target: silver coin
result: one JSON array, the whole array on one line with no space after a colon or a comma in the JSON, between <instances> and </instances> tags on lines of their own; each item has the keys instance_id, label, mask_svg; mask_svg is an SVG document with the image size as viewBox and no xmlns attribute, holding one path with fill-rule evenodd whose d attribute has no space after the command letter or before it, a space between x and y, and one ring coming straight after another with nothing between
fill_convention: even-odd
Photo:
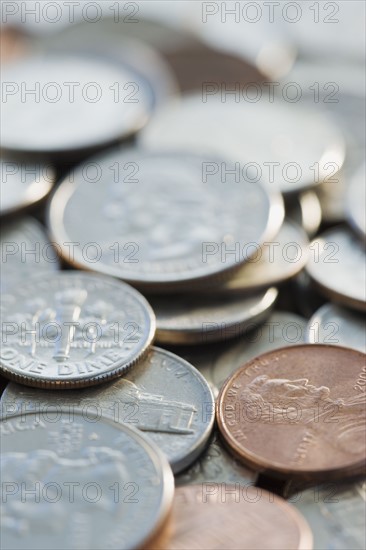
<instances>
[{"instance_id":1,"label":"silver coin","mask_svg":"<svg viewBox=\"0 0 366 550\"><path fill-rule=\"evenodd\" d=\"M12 214L18 211L34 205L46 197L50 191L55 181L55 172L51 166L38 163L25 162L21 163L8 157L2 157L0 160L0 169L1 173L0 186L0 214L5 215Z\"/></svg>"},{"instance_id":2,"label":"silver coin","mask_svg":"<svg viewBox=\"0 0 366 550\"><path fill-rule=\"evenodd\" d=\"M2 293L6 293L11 286L22 284L28 277L38 273L45 273L52 274L59 266L58 258L56 252L49 241L43 227L34 219L30 217L26 217L3 225L0 240L1 266L1 276L0 287Z\"/></svg>"},{"instance_id":3,"label":"silver coin","mask_svg":"<svg viewBox=\"0 0 366 550\"><path fill-rule=\"evenodd\" d=\"M258 476L257 473L245 467L231 456L224 448L216 432L213 438L207 448L198 460L189 468L175 477L175 486L181 486L208 482L225 483L237 483L244 486L255 485Z\"/></svg>"},{"instance_id":4,"label":"silver coin","mask_svg":"<svg viewBox=\"0 0 366 550\"><path fill-rule=\"evenodd\" d=\"M90 184L81 168L75 172L74 181L66 179L58 189L52 200L49 215L49 223L54 239L60 246L66 260L79 267L91 269L121 278L141 288L167 291L228 272L244 262L255 250L253 243L260 243L276 234L283 220L283 204L279 194L269 192L263 187L242 179L236 182L234 174L223 183L220 174L208 175L206 181L203 175L206 165L217 166L217 161L183 154L151 153L135 149L117 149L94 159L100 170L99 182L90 193ZM89 261L82 250L91 242L99 243L101 254L97 261ZM65 244L71 241L76 243L72 260ZM80 215L84 221L80 224Z\"/></svg>"},{"instance_id":5,"label":"silver coin","mask_svg":"<svg viewBox=\"0 0 366 550\"><path fill-rule=\"evenodd\" d=\"M115 63L85 56L58 55L40 56L30 57L7 66L3 70L2 78L4 82L11 83L15 92L6 94L2 100L2 148L8 151L42 153L48 155L92 148L107 144L136 132L147 121L149 99L147 91L140 83L137 75ZM33 94L25 95L24 87L26 82L27 89L36 90Z\"/></svg>"},{"instance_id":6,"label":"silver coin","mask_svg":"<svg viewBox=\"0 0 366 550\"><path fill-rule=\"evenodd\" d=\"M347 306L362 310L366 310L366 290L365 249L361 242L346 228L336 227L323 233L310 244L310 257L307 267L307 271L310 276L322 293L334 300Z\"/></svg>"},{"instance_id":7,"label":"silver coin","mask_svg":"<svg viewBox=\"0 0 366 550\"><path fill-rule=\"evenodd\" d=\"M359 313L354 312L330 303L321 307L312 317L309 321L306 331L306 341L310 343L319 343L339 345L345 347L349 347L366 353L366 322L363 316Z\"/></svg>"},{"instance_id":8,"label":"silver coin","mask_svg":"<svg viewBox=\"0 0 366 550\"><path fill-rule=\"evenodd\" d=\"M212 367L211 376L216 388L220 390L227 378L236 370L244 364L255 357L272 350L292 345L296 345L305 342L306 320L299 316L291 313L274 311L263 324L256 327L254 331L248 334L217 357Z\"/></svg>"},{"instance_id":9,"label":"silver coin","mask_svg":"<svg viewBox=\"0 0 366 550\"><path fill-rule=\"evenodd\" d=\"M154 336L155 328L155 319L153 311L142 295L127 285L105 277L77 272L60 272L53 275L45 274L33 277L10 291L2 315L2 346L0 366L4 376L27 385L54 389L87 386L97 384L120 375L133 365L144 355Z\"/></svg>"},{"instance_id":10,"label":"silver coin","mask_svg":"<svg viewBox=\"0 0 366 550\"><path fill-rule=\"evenodd\" d=\"M53 548L76 549L124 548L137 549L159 529L169 512L174 490L173 478L168 463L158 449L140 432L126 425L104 418L100 418L91 422L82 413L75 411L70 415L69 411L60 409L56 415L45 420L36 413L29 413L2 420L1 425L2 449L2 481L5 492L2 507L2 545L8 549L46 549Z\"/></svg>"},{"instance_id":11,"label":"silver coin","mask_svg":"<svg viewBox=\"0 0 366 550\"><path fill-rule=\"evenodd\" d=\"M353 227L357 230L362 237L366 239L366 212L365 208L366 200L366 164L363 164L352 177L348 188L347 197L347 208L348 218Z\"/></svg>"},{"instance_id":12,"label":"silver coin","mask_svg":"<svg viewBox=\"0 0 366 550\"><path fill-rule=\"evenodd\" d=\"M318 231L322 220L322 210L319 198L318 197L318 190L322 187L322 184L317 188L317 192L311 191L305 191L294 197L292 197L288 204L286 202L286 215L288 219L292 220L300 226L306 233L310 237L314 237Z\"/></svg>"},{"instance_id":13,"label":"silver coin","mask_svg":"<svg viewBox=\"0 0 366 550\"><path fill-rule=\"evenodd\" d=\"M121 19L117 23L114 17L104 17L98 21L92 22L86 20L65 28L58 32L41 37L33 37L32 46L37 50L58 53L77 55L88 53L97 57L103 56L138 74L143 84L150 89L151 103L151 109L163 103L170 97L178 93L178 85L169 66L157 52L152 45L148 46L146 40L149 36L149 29L155 29L154 23L143 22L139 19L138 24ZM160 37L167 27L156 25ZM128 90L133 98L134 87L130 84ZM145 36L141 35L145 30Z\"/></svg>"},{"instance_id":14,"label":"silver coin","mask_svg":"<svg viewBox=\"0 0 366 550\"><path fill-rule=\"evenodd\" d=\"M254 294L249 297L226 296L225 294L201 296L191 295L174 296L173 300L168 296L151 296L149 300L155 312L157 325L156 334L156 341L171 344L181 344L204 343L229 339L239 336L249 328L263 320L269 315L278 295L277 289L273 287L260 293Z\"/></svg>"},{"instance_id":15,"label":"silver coin","mask_svg":"<svg viewBox=\"0 0 366 550\"><path fill-rule=\"evenodd\" d=\"M294 495L290 500L299 511L304 515L312 530L314 539L314 550L342 550L349 548L363 550L365 546L366 534L365 517L366 511L366 482L359 482L351 484L330 483L315 487Z\"/></svg>"},{"instance_id":16,"label":"silver coin","mask_svg":"<svg viewBox=\"0 0 366 550\"><path fill-rule=\"evenodd\" d=\"M230 169L245 174L250 167L253 173L251 177L253 183L260 177L274 188L279 188L282 193L296 192L318 185L328 174L326 169L329 162L341 169L344 160L345 150L344 138L335 125L326 116L303 107L278 100L272 103L264 99L255 103L242 101L237 103L231 96L223 101L220 94L208 97L205 103L202 93L187 96L180 102L171 103L157 113L138 136L138 144L153 151L158 149L194 151L221 157L227 160L220 169L224 173ZM318 173L314 173L314 163L317 163Z\"/></svg>"},{"instance_id":17,"label":"silver coin","mask_svg":"<svg viewBox=\"0 0 366 550\"><path fill-rule=\"evenodd\" d=\"M214 420L214 402L211 390L201 374L186 361L167 351L153 347L149 355L124 376L101 386L76 390L46 392L42 390L30 388L10 382L1 399L3 413L8 414L24 410L43 411L52 406L82 409L85 413L94 411L144 431L166 456L174 472L179 472L188 466L200 455L211 433Z\"/></svg>"},{"instance_id":18,"label":"silver coin","mask_svg":"<svg viewBox=\"0 0 366 550\"><path fill-rule=\"evenodd\" d=\"M265 242L261 249L241 267L235 271L234 275L222 285L223 292L251 292L263 288L277 285L297 275L305 266L308 260L308 250L309 242L306 235L300 227L292 223L285 221L276 237L270 242Z\"/></svg>"}]
</instances>

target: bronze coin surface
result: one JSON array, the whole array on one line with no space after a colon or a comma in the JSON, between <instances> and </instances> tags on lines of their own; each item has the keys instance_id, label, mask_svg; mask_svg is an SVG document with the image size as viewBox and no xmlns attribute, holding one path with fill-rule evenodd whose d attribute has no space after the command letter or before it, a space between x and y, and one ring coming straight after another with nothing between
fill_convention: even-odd
<instances>
[{"instance_id":1,"label":"bronze coin surface","mask_svg":"<svg viewBox=\"0 0 366 550\"><path fill-rule=\"evenodd\" d=\"M261 355L246 363L225 382L217 400L217 419L221 434L232 452L250 466L256 469L278 477L298 476L315 479L340 477L362 467L365 462L365 431L366 377L365 354L352 349L325 345L298 345L279 349Z\"/></svg>"},{"instance_id":2,"label":"bronze coin surface","mask_svg":"<svg viewBox=\"0 0 366 550\"><path fill-rule=\"evenodd\" d=\"M219 550L223 549L238 550L300 550L312 548L312 534L304 518L294 507L282 499L262 489L250 486L242 487L220 483L203 483L203 484L180 487L175 491L172 514L169 523L162 534L152 547L156 550L185 550L189 548L200 550Z\"/></svg>"}]
</instances>

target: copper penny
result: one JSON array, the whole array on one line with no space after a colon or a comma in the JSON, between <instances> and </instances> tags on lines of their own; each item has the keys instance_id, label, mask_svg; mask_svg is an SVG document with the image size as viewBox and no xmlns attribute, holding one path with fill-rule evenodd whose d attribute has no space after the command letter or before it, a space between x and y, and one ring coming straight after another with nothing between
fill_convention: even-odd
<instances>
[{"instance_id":1,"label":"copper penny","mask_svg":"<svg viewBox=\"0 0 366 550\"><path fill-rule=\"evenodd\" d=\"M351 474L365 463L366 446L365 429L366 379L365 354L352 349L325 345L298 345L279 349L261 355L248 362L239 369L225 382L217 400L217 419L221 434L233 453L254 469L279 477L290 476L311 479L332 479Z\"/></svg>"},{"instance_id":2,"label":"copper penny","mask_svg":"<svg viewBox=\"0 0 366 550\"><path fill-rule=\"evenodd\" d=\"M172 515L163 532L151 547L155 550L185 550L189 548L197 550L219 550L223 549L238 550L287 550L310 550L312 546L312 533L304 518L293 506L282 499L257 487L250 486L242 487L220 483L204 483L178 488L175 492Z\"/></svg>"}]
</instances>

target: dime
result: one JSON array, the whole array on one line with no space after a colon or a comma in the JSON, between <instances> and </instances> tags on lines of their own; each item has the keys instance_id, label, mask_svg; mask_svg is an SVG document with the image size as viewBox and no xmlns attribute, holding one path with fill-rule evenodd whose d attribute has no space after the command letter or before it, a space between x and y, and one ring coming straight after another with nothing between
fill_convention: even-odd
<instances>
[{"instance_id":1,"label":"dime","mask_svg":"<svg viewBox=\"0 0 366 550\"><path fill-rule=\"evenodd\" d=\"M349 188L348 186L347 203L348 217L353 227L358 231L360 235L366 238L366 215L365 211L366 197L366 163L352 176Z\"/></svg>"},{"instance_id":2,"label":"dime","mask_svg":"<svg viewBox=\"0 0 366 550\"><path fill-rule=\"evenodd\" d=\"M210 376L216 388L220 389L227 378L231 375L245 363L257 356L269 351L291 345L301 344L305 342L306 320L300 316L287 312L274 311L266 320L263 324L259 324L253 326L254 330L240 339L240 341L230 345L227 350L217 355L216 360L212 362Z\"/></svg>"},{"instance_id":3,"label":"dime","mask_svg":"<svg viewBox=\"0 0 366 550\"><path fill-rule=\"evenodd\" d=\"M309 237L313 237L318 232L322 219L322 211L318 196L314 191L305 191L290 199L286 204L286 216L291 220L295 221L306 233ZM318 189L322 186L321 184Z\"/></svg>"},{"instance_id":4,"label":"dime","mask_svg":"<svg viewBox=\"0 0 366 550\"><path fill-rule=\"evenodd\" d=\"M249 259L243 266L236 270L233 276L222 285L223 292L252 292L262 288L276 286L297 275L305 266L308 260L308 248L310 243L302 229L298 226L292 223L285 221L276 237L270 242L265 242L261 249L257 248L256 254Z\"/></svg>"},{"instance_id":5,"label":"dime","mask_svg":"<svg viewBox=\"0 0 366 550\"><path fill-rule=\"evenodd\" d=\"M157 325L156 334L156 340L161 343L180 344L205 343L233 338L242 334L266 318L269 314L279 293L276 288L271 288L265 291L246 297L227 296L222 294L215 296L175 295L173 300L168 296L151 296L149 300L155 312Z\"/></svg>"},{"instance_id":6,"label":"dime","mask_svg":"<svg viewBox=\"0 0 366 550\"><path fill-rule=\"evenodd\" d=\"M147 91L142 85L137 75L115 63L86 56L46 55L30 57L6 66L2 72L3 82L11 82L12 92L6 91L2 100L2 146L4 150L15 152L39 153L49 156L75 151L83 151L111 143L118 139L127 137L137 131L147 121L149 100ZM28 89L36 91L24 96L25 82ZM74 86L69 86L70 83L78 83Z\"/></svg>"},{"instance_id":7,"label":"dime","mask_svg":"<svg viewBox=\"0 0 366 550\"><path fill-rule=\"evenodd\" d=\"M221 435L234 454L249 466L277 477L294 477L326 480L342 478L364 467L366 454L364 417L366 401L365 388L365 354L348 348L313 344L288 347L266 353L248 362L228 379L222 389L217 402L217 419Z\"/></svg>"},{"instance_id":8,"label":"dime","mask_svg":"<svg viewBox=\"0 0 366 550\"><path fill-rule=\"evenodd\" d=\"M348 548L363 550L365 546L366 534L365 520L366 508L366 482L359 482L351 484L329 483L322 486L318 486L293 496L290 500L299 511L304 515L310 526L314 537L314 549L319 550L326 548L341 550Z\"/></svg>"},{"instance_id":9,"label":"dime","mask_svg":"<svg viewBox=\"0 0 366 550\"><path fill-rule=\"evenodd\" d=\"M322 292L331 299L350 307L362 310L366 310L366 281L365 258L365 248L350 231L342 227L337 227L324 232L311 243L310 248L311 252L309 261L307 265L307 272Z\"/></svg>"},{"instance_id":10,"label":"dime","mask_svg":"<svg viewBox=\"0 0 366 550\"><path fill-rule=\"evenodd\" d=\"M306 341L312 343L321 343L338 345L355 349L366 353L366 323L362 314L351 311L334 304L328 303L315 312L308 324L306 332Z\"/></svg>"},{"instance_id":11,"label":"dime","mask_svg":"<svg viewBox=\"0 0 366 550\"><path fill-rule=\"evenodd\" d=\"M22 284L27 278L35 273L53 273L59 266L57 255L51 244L48 240L45 232L42 226L34 219L30 217L26 217L16 221L5 224L1 226L0 250L1 252L1 278L0 287L2 293L6 293L11 286Z\"/></svg>"},{"instance_id":12,"label":"dime","mask_svg":"<svg viewBox=\"0 0 366 550\"><path fill-rule=\"evenodd\" d=\"M152 341L155 330L155 319L153 311L143 296L126 284L104 277L76 272L61 272L53 275L43 274L32 278L10 291L2 315L2 346L0 366L4 376L30 386L54 389L89 386L103 382L120 375L142 358Z\"/></svg>"},{"instance_id":13,"label":"dime","mask_svg":"<svg viewBox=\"0 0 366 550\"><path fill-rule=\"evenodd\" d=\"M103 418L90 422L82 413L74 411L70 417L69 411L60 409L52 420L45 420L36 413L29 413L2 420L1 424L2 444L2 481L5 492L2 507L2 543L4 548L23 549L47 549L58 546L66 549L85 548L95 549L106 548L116 549L125 548L137 549L157 531L169 512L174 489L173 479L168 463L156 447L140 432L124 424Z\"/></svg>"},{"instance_id":14,"label":"dime","mask_svg":"<svg viewBox=\"0 0 366 550\"><path fill-rule=\"evenodd\" d=\"M203 484L180 487L175 491L171 521L165 540L151 547L161 550L184 550L188 548L199 550L223 550L229 548L235 550L292 550L297 549L312 550L312 534L306 521L296 509L281 498L261 489L250 486L244 487L222 483L203 483Z\"/></svg>"},{"instance_id":15,"label":"dime","mask_svg":"<svg viewBox=\"0 0 366 550\"><path fill-rule=\"evenodd\" d=\"M237 483L247 487L256 483L257 476L256 472L247 468L227 453L220 440L216 432L213 438L205 451L193 465L189 468L175 477L175 486L181 486L211 482L228 483L233 484Z\"/></svg>"},{"instance_id":16,"label":"dime","mask_svg":"<svg viewBox=\"0 0 366 550\"><path fill-rule=\"evenodd\" d=\"M255 103L242 101L237 103L233 98L222 101L221 94L203 98L202 93L186 96L182 102L170 103L152 118L150 122L138 136L138 144L150 150L172 150L199 151L208 155L222 157L226 162L216 168L225 178L228 171L233 170L237 175L249 173L253 183L261 179L284 193L298 192L307 188L316 187L328 174L326 167L332 162L339 170L344 162L345 148L344 139L335 125L325 114L315 113L297 104L295 105L278 100L273 104L264 99ZM314 174L314 162L319 170Z\"/></svg>"},{"instance_id":17,"label":"dime","mask_svg":"<svg viewBox=\"0 0 366 550\"><path fill-rule=\"evenodd\" d=\"M132 148L128 150L119 148L92 160L99 168L100 177L92 192L83 168L76 170L72 181L65 179L55 194L50 205L49 222L54 239L60 246L64 257L78 267L91 269L121 278L147 291L166 291L187 288L187 284L219 276L232 270L245 261L255 250L253 243L261 244L274 236L281 226L283 218L283 205L280 195L244 179L236 182L233 174L223 183L220 174L209 172L217 166L217 160L181 154L151 153ZM98 258L89 259L83 250L92 242L99 243L101 250ZM71 241L75 243L72 259L66 245ZM79 223L80 215L84 221Z\"/></svg>"},{"instance_id":18,"label":"dime","mask_svg":"<svg viewBox=\"0 0 366 550\"><path fill-rule=\"evenodd\" d=\"M124 422L145 432L164 453L175 473L189 466L199 455L206 444L212 430L214 419L214 402L211 390L201 374L187 362L170 352L157 348L152 348L152 352L125 375L101 386L76 390L46 392L38 389L32 389L13 383L8 385L1 402L4 413L9 414L15 411L30 410L45 411L53 407L79 408L90 414L100 414L111 417L116 421Z\"/></svg>"},{"instance_id":19,"label":"dime","mask_svg":"<svg viewBox=\"0 0 366 550\"><path fill-rule=\"evenodd\" d=\"M50 191L55 181L55 174L53 168L49 165L44 165L40 163L28 162L21 163L8 157L2 157L0 160L0 169L1 173L0 186L0 215L5 215L12 214L16 212L39 203Z\"/></svg>"}]
</instances>

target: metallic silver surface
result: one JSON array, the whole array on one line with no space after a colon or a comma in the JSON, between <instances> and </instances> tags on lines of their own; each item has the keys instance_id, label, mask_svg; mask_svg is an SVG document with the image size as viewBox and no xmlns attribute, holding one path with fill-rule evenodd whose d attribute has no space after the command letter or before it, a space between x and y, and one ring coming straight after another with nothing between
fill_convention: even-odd
<instances>
[{"instance_id":1,"label":"metallic silver surface","mask_svg":"<svg viewBox=\"0 0 366 550\"><path fill-rule=\"evenodd\" d=\"M155 319L153 311L143 296L134 289L123 283L101 276L77 272L61 272L51 276L44 274L32 278L9 291L2 313L2 331L1 372L7 377L24 384L37 387L61 388L80 387L101 383L122 374L144 355L152 341L155 330Z\"/></svg>"},{"instance_id":2,"label":"metallic silver surface","mask_svg":"<svg viewBox=\"0 0 366 550\"><path fill-rule=\"evenodd\" d=\"M365 163L352 175L347 192L347 210L348 218L353 227L357 230L362 237L366 240L366 210L365 206L366 202L366 165Z\"/></svg>"},{"instance_id":3,"label":"metallic silver surface","mask_svg":"<svg viewBox=\"0 0 366 550\"><path fill-rule=\"evenodd\" d=\"M240 268L238 269L228 281L224 283L222 288L223 292L252 292L265 287L275 286L297 275L305 266L308 260L309 253L308 248L310 244L302 228L290 222L285 221L276 237L270 242L265 242L262 248Z\"/></svg>"},{"instance_id":4,"label":"metallic silver surface","mask_svg":"<svg viewBox=\"0 0 366 550\"><path fill-rule=\"evenodd\" d=\"M366 505L366 481L350 484L330 483L315 487L293 496L289 501L303 514L311 528L314 540L314 550L343 550L347 548L357 550L365 549L366 531L365 523Z\"/></svg>"},{"instance_id":5,"label":"metallic silver surface","mask_svg":"<svg viewBox=\"0 0 366 550\"><path fill-rule=\"evenodd\" d=\"M364 246L354 235L351 231L344 227L340 226L331 229L323 233L310 244L310 257L307 266L307 272L323 293L335 301L360 310L366 310L366 272L365 265L366 259Z\"/></svg>"},{"instance_id":6,"label":"metallic silver surface","mask_svg":"<svg viewBox=\"0 0 366 550\"><path fill-rule=\"evenodd\" d=\"M137 549L159 528L169 512L174 490L173 478L168 463L156 447L140 432L124 424L103 418L91 422L80 412L75 411L70 415L68 409L60 409L56 416L44 417L35 413L24 414L1 420L2 481L5 492L2 507L2 544L5 549L44 550L51 548L76 549L124 548Z\"/></svg>"},{"instance_id":7,"label":"metallic silver surface","mask_svg":"<svg viewBox=\"0 0 366 550\"><path fill-rule=\"evenodd\" d=\"M189 468L175 477L175 486L181 486L209 482L233 484L238 483L243 486L255 485L257 478L257 473L247 468L235 459L226 451L220 440L217 432L215 432L213 439L197 461Z\"/></svg>"},{"instance_id":8,"label":"metallic silver surface","mask_svg":"<svg viewBox=\"0 0 366 550\"><path fill-rule=\"evenodd\" d=\"M291 197L288 205L286 202L286 214L287 218L296 222L306 233L310 237L315 236L320 226L322 219L322 211L320 202L318 197L319 189L323 186L321 185L317 187L317 192L309 190L298 194L297 196Z\"/></svg>"},{"instance_id":9,"label":"metallic silver surface","mask_svg":"<svg viewBox=\"0 0 366 550\"><path fill-rule=\"evenodd\" d=\"M2 80L12 83L16 90L13 94L8 93L2 107L2 147L8 151L42 153L46 154L61 153L76 150L83 150L110 143L117 139L130 135L139 129L146 122L148 115L149 94L140 81L138 75L112 62L86 56L56 55L43 56L39 55L5 66L2 71ZM28 89L36 89L35 94L23 101L24 93L22 91L25 81ZM77 82L77 86L71 88L64 84Z\"/></svg>"},{"instance_id":10,"label":"metallic silver surface","mask_svg":"<svg viewBox=\"0 0 366 550\"><path fill-rule=\"evenodd\" d=\"M3 215L13 214L18 211L34 205L43 199L50 191L55 181L55 174L53 168L49 165L32 162L25 162L21 163L8 157L3 156L0 160L0 214Z\"/></svg>"},{"instance_id":11,"label":"metallic silver surface","mask_svg":"<svg viewBox=\"0 0 366 550\"><path fill-rule=\"evenodd\" d=\"M321 307L311 318L308 323L305 336L308 343L321 343L338 345L355 349L366 353L366 321L363 314L351 311L334 304L328 303Z\"/></svg>"},{"instance_id":12,"label":"metallic silver surface","mask_svg":"<svg viewBox=\"0 0 366 550\"><path fill-rule=\"evenodd\" d=\"M50 206L49 221L54 239L60 246L66 260L79 267L91 269L121 278L139 287L162 292L215 276L221 276L244 262L255 250L251 243L262 244L265 240L273 238L281 225L284 213L282 197L277 193L271 193L259 184L254 185L243 178L237 182L233 174L224 182L219 174L203 174L206 164L217 166L217 161L203 157L164 153L150 153L134 148L129 149L117 148L94 159L100 170L100 177L91 194L90 184L81 168L75 171L74 181L65 180L54 195ZM100 251L99 258L90 262L82 250L91 242L99 243ZM69 241L78 243L71 258L66 245ZM84 223L78 223L81 215Z\"/></svg>"},{"instance_id":13,"label":"metallic silver surface","mask_svg":"<svg viewBox=\"0 0 366 550\"><path fill-rule=\"evenodd\" d=\"M1 274L0 287L3 294L2 299L3 305L7 299L5 295L12 286L21 284L31 276L38 273L52 274L59 266L59 262L56 253L48 239L44 229L34 218L26 217L21 219L2 225L0 242L1 264Z\"/></svg>"},{"instance_id":14,"label":"metallic silver surface","mask_svg":"<svg viewBox=\"0 0 366 550\"><path fill-rule=\"evenodd\" d=\"M268 316L274 304L278 294L277 288L271 288L248 297L242 297L210 294L197 296L193 294L187 296L183 295L174 297L174 301L169 296L151 296L150 301L155 313L157 322L156 341L163 343L176 344L204 343L229 339L241 335L252 327L254 323L260 323Z\"/></svg>"},{"instance_id":15,"label":"metallic silver surface","mask_svg":"<svg viewBox=\"0 0 366 550\"><path fill-rule=\"evenodd\" d=\"M191 464L201 453L211 433L214 420L214 401L210 388L201 374L187 362L176 355L158 348L153 348L149 354L124 376L101 386L77 390L55 391L47 392L43 390L30 388L10 382L3 395L1 402L3 413L8 415L24 410L43 411L53 407L80 408L86 413L99 413L144 431L166 456L174 472L179 472Z\"/></svg>"},{"instance_id":16,"label":"metallic silver surface","mask_svg":"<svg viewBox=\"0 0 366 550\"><path fill-rule=\"evenodd\" d=\"M138 136L138 143L145 148L152 150L166 149L171 150L200 151L206 154L221 157L226 160L225 169L246 171L248 163L255 163L259 176L273 188L278 188L282 193L298 192L305 189L317 186L328 174L325 168L329 163L334 163L340 168L344 162L345 146L343 137L339 130L327 116L305 108L299 104L291 104L278 99L272 104L266 99L255 102L235 101L235 96L226 97L222 100L221 94L209 95L206 99L200 94L186 96L181 102L173 102L160 110ZM318 174L314 173L314 162L319 167Z\"/></svg>"}]
</instances>

